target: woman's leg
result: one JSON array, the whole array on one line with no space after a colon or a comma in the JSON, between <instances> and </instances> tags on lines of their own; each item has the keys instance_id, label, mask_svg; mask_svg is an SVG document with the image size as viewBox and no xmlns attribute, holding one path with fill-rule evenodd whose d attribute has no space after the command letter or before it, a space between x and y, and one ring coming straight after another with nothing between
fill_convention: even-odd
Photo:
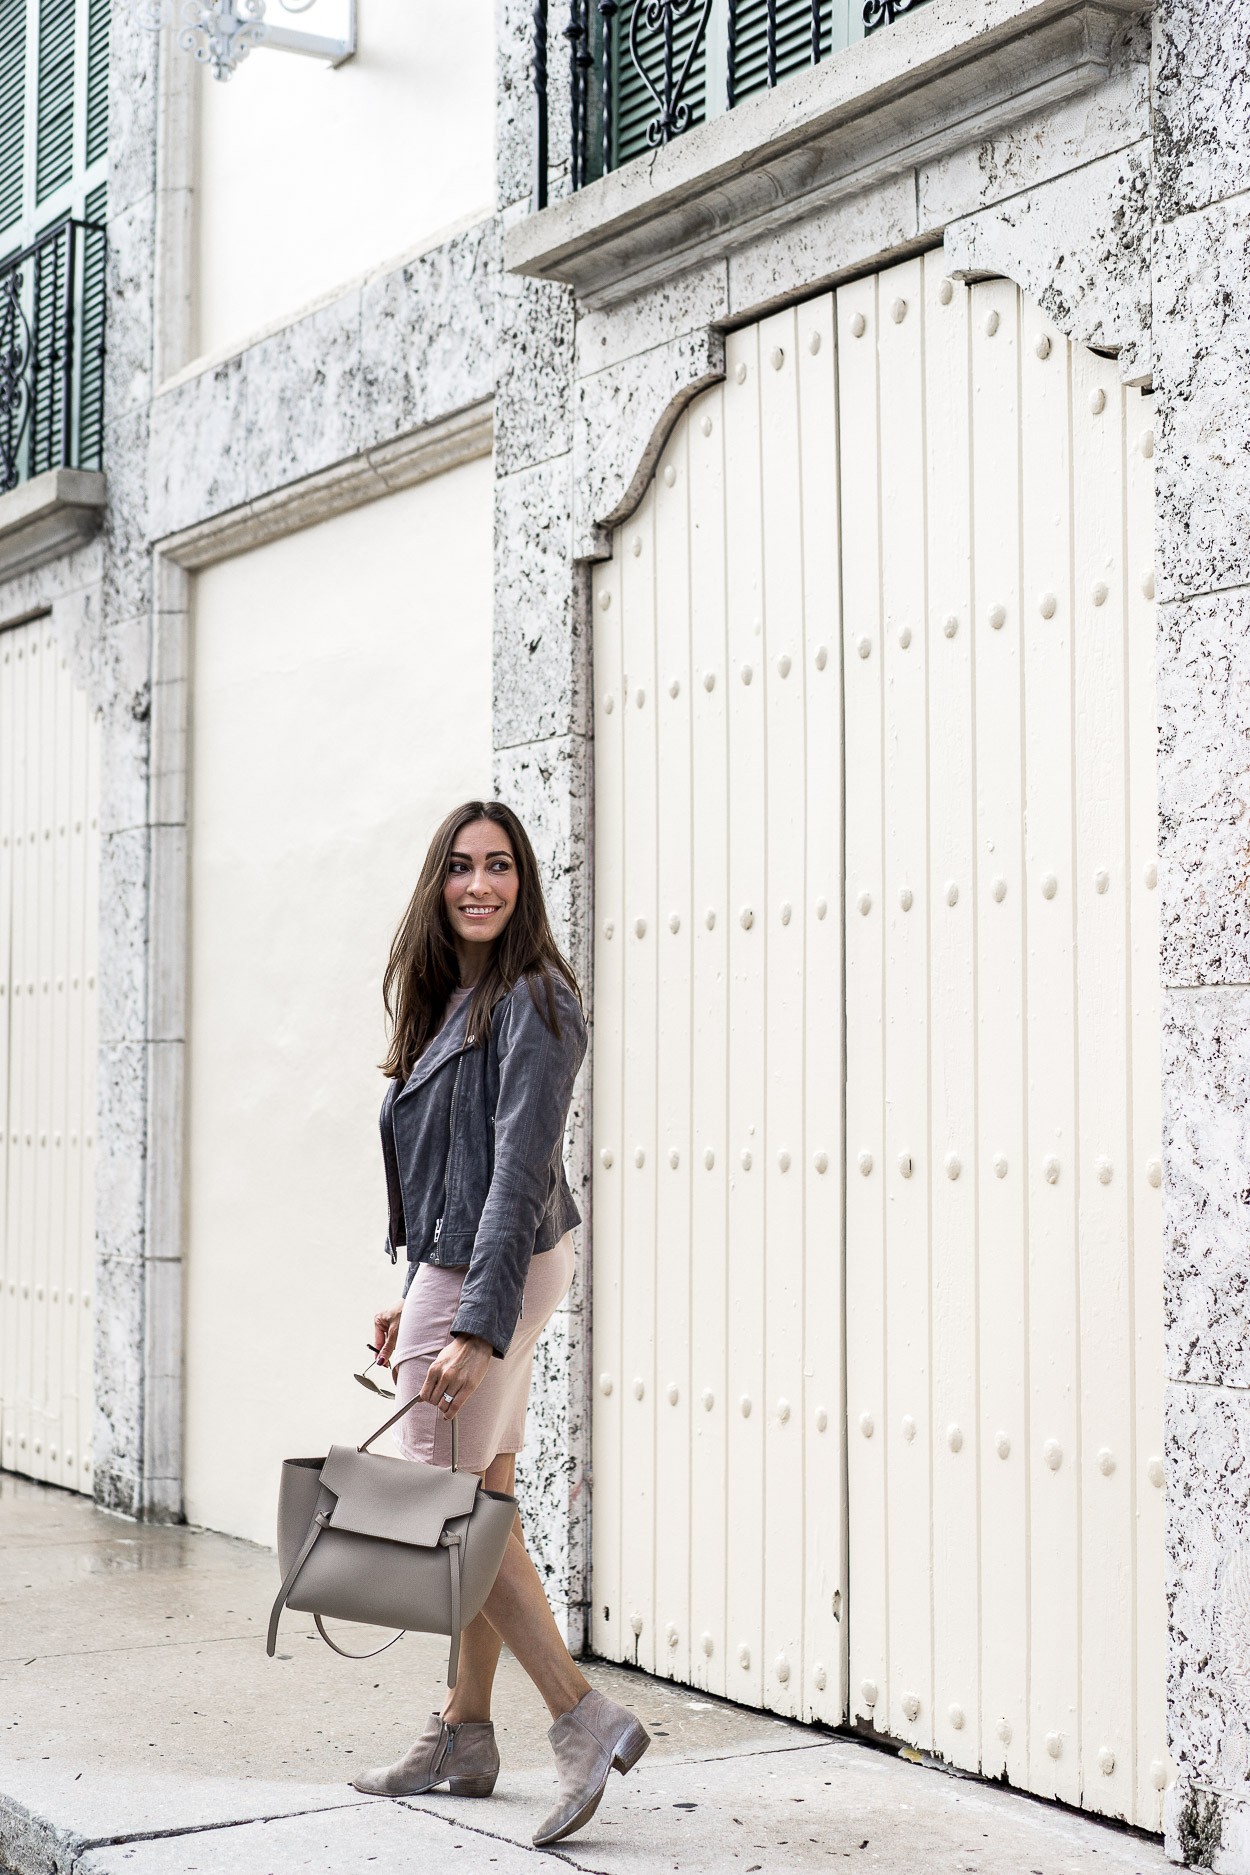
<instances>
[{"instance_id":1,"label":"woman's leg","mask_svg":"<svg viewBox=\"0 0 1250 1875\"><path fill-rule=\"evenodd\" d=\"M505 1641L542 1694L554 1720L574 1708L589 1688L560 1636L535 1567L525 1548L521 1523L517 1516L496 1582L481 1614L464 1631L457 1682L442 1711L447 1724L489 1719L492 1684L502 1645ZM483 1477L487 1489L513 1493L515 1455L500 1454Z\"/></svg>"}]
</instances>

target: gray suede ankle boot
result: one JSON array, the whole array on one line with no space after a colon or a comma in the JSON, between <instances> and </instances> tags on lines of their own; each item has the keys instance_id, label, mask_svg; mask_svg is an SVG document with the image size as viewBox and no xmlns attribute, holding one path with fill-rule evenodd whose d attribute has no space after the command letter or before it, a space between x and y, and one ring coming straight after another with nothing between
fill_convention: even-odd
<instances>
[{"instance_id":1,"label":"gray suede ankle boot","mask_svg":"<svg viewBox=\"0 0 1250 1875\"><path fill-rule=\"evenodd\" d=\"M560 1801L533 1838L534 1846L545 1846L569 1836L587 1823L597 1810L612 1767L624 1774L634 1766L652 1741L642 1725L630 1711L592 1688L583 1697L575 1708L555 1721L548 1734L555 1753L560 1792Z\"/></svg>"},{"instance_id":2,"label":"gray suede ankle boot","mask_svg":"<svg viewBox=\"0 0 1250 1875\"><path fill-rule=\"evenodd\" d=\"M500 1766L492 1722L465 1722L450 1728L436 1712L431 1714L425 1732L403 1759L391 1766L365 1771L353 1781L356 1789L367 1794L402 1796L421 1794L447 1782L452 1796L487 1797L492 1793Z\"/></svg>"}]
</instances>

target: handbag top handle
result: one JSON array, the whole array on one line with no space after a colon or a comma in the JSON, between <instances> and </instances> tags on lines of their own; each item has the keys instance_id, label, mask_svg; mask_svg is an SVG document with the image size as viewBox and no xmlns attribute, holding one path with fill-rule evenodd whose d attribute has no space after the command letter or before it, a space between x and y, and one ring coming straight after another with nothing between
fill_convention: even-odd
<instances>
[{"instance_id":1,"label":"handbag top handle","mask_svg":"<svg viewBox=\"0 0 1250 1875\"><path fill-rule=\"evenodd\" d=\"M396 1412L358 1447L357 1451L363 1454L386 1431L420 1402L414 1397ZM451 1421L452 1453L452 1472L458 1471L459 1443L458 1421L454 1417Z\"/></svg>"}]
</instances>

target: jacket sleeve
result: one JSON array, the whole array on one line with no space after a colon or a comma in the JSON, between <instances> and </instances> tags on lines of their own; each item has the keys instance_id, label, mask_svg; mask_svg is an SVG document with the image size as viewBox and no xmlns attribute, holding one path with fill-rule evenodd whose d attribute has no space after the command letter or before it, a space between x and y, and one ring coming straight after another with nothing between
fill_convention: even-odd
<instances>
[{"instance_id":1,"label":"jacket sleeve","mask_svg":"<svg viewBox=\"0 0 1250 1875\"><path fill-rule=\"evenodd\" d=\"M388 1199L388 1230L383 1250L393 1265L396 1261L398 1249L406 1244L406 1231L393 1122L393 1105L399 1086L398 1081L391 1081L380 1113L380 1130Z\"/></svg>"},{"instance_id":2,"label":"jacket sleeve","mask_svg":"<svg viewBox=\"0 0 1250 1875\"><path fill-rule=\"evenodd\" d=\"M545 1008L545 989L523 980L508 996L498 1028L499 1091L496 1108L493 1173L451 1332L485 1339L501 1357L507 1350L516 1327L536 1235L556 1179L574 1081L586 1051L586 1027L574 997L560 981L554 986L561 1036L553 1035L535 999Z\"/></svg>"}]
</instances>

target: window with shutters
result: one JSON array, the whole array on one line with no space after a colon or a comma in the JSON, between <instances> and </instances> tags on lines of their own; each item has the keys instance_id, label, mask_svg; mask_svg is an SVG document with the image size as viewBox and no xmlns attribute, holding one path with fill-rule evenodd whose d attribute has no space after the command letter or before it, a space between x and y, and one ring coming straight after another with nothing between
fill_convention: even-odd
<instances>
[{"instance_id":1,"label":"window with shutters","mask_svg":"<svg viewBox=\"0 0 1250 1875\"><path fill-rule=\"evenodd\" d=\"M572 185L576 188L825 59L876 29L891 25L925 0L614 0L571 0L569 29L573 123Z\"/></svg>"},{"instance_id":2,"label":"window with shutters","mask_svg":"<svg viewBox=\"0 0 1250 1875\"><path fill-rule=\"evenodd\" d=\"M20 365L21 395L0 413L0 492L50 467L101 467L108 162L108 79L111 0L0 0L0 351Z\"/></svg>"}]
</instances>

